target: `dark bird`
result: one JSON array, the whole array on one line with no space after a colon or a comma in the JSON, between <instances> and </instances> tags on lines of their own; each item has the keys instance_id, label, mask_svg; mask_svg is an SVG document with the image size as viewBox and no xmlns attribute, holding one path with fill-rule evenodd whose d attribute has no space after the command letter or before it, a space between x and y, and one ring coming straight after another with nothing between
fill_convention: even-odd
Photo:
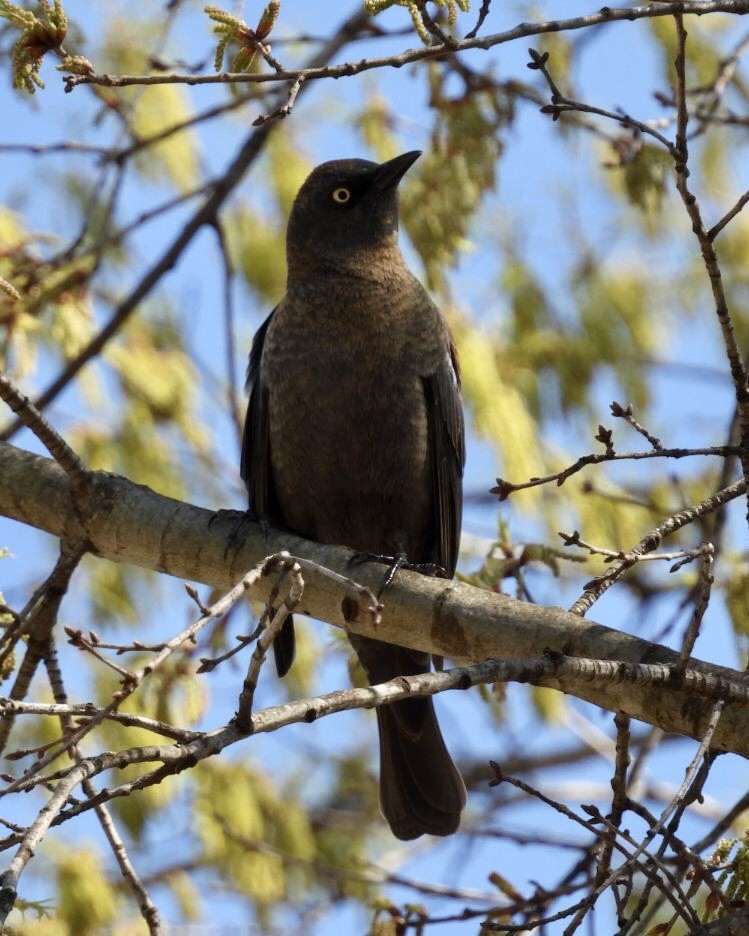
<instances>
[{"instance_id":1,"label":"dark bird","mask_svg":"<svg viewBox=\"0 0 749 936\"><path fill-rule=\"evenodd\" d=\"M398 183L421 153L413 150L381 164L359 159L330 161L313 170L296 197L287 228L287 292L256 334L251 350L248 372L249 403L240 469L249 491L250 510L300 535L325 544L344 544L360 552L407 557L409 564L438 565L452 577L456 566L461 525L464 431L456 350L444 317L406 265L398 245ZM380 743L380 804L394 835L406 841L424 834L449 835L457 829L465 799L465 786L446 748L430 698L413 698L377 709ZM350 634L351 642L372 684L429 671L429 654ZM289 620L273 645L278 675L286 674L295 656L293 623Z\"/></svg>"}]
</instances>

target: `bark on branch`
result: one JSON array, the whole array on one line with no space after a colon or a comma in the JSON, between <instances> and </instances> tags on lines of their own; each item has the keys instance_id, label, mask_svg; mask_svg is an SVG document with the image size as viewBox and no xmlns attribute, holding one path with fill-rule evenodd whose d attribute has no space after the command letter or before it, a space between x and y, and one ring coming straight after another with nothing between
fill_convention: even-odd
<instances>
[{"instance_id":1,"label":"bark on branch","mask_svg":"<svg viewBox=\"0 0 749 936\"><path fill-rule=\"evenodd\" d=\"M272 528L266 532L257 524L246 522L237 538L238 511L214 512L160 495L125 478L101 472L90 472L88 489L74 500L66 474L52 461L6 444L0 444L0 514L60 537L85 538L100 558L131 564L223 589L232 586L265 556L284 550L345 575L353 574L348 564L350 549L322 546ZM353 631L463 661L536 658L547 652L634 664L661 664L676 667L679 657L675 651L577 616L559 608L537 606L467 585L401 571L384 597L381 619L375 624L332 578L309 568L305 572L303 613ZM678 687L634 683L628 680L592 683L573 670L572 674L538 679L538 684L553 687L613 711L621 711L669 731L701 739L714 703ZM713 749L749 756L749 707L736 697L727 702L712 742ZM689 668L717 680L749 685L746 675L730 669L694 660ZM356 568L356 580L376 591L383 576L382 565L366 564ZM273 583L263 578L258 584L258 599L266 598Z\"/></svg>"}]
</instances>

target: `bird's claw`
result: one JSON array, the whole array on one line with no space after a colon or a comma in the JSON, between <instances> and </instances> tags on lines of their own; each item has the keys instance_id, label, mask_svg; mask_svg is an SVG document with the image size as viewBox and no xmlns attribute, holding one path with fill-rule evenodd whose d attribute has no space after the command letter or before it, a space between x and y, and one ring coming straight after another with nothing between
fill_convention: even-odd
<instances>
[{"instance_id":1,"label":"bird's claw","mask_svg":"<svg viewBox=\"0 0 749 936\"><path fill-rule=\"evenodd\" d=\"M437 563L410 563L404 553L389 555L363 551L354 554L349 561L349 566L358 565L367 562L376 562L388 565L388 569L384 579L377 593L378 600L392 583L398 571L404 569L435 577L449 578L445 569Z\"/></svg>"}]
</instances>

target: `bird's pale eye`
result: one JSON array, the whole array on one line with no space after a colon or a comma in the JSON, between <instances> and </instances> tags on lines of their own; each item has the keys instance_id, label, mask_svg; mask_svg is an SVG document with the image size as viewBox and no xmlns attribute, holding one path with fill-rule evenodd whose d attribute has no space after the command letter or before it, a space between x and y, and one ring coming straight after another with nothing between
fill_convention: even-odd
<instances>
[{"instance_id":1,"label":"bird's pale eye","mask_svg":"<svg viewBox=\"0 0 749 936\"><path fill-rule=\"evenodd\" d=\"M331 197L334 202L340 205L343 205L349 202L351 198L351 191L345 187L336 187L331 193Z\"/></svg>"}]
</instances>

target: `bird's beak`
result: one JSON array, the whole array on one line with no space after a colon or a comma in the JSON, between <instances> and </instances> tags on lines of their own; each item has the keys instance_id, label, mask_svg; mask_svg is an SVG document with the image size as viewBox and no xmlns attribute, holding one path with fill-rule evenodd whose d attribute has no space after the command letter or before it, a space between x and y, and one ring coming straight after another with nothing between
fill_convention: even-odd
<instances>
[{"instance_id":1,"label":"bird's beak","mask_svg":"<svg viewBox=\"0 0 749 936\"><path fill-rule=\"evenodd\" d=\"M385 191L396 187L406 172L421 154L421 151L409 151L379 165L374 173L373 187L380 191Z\"/></svg>"}]
</instances>

